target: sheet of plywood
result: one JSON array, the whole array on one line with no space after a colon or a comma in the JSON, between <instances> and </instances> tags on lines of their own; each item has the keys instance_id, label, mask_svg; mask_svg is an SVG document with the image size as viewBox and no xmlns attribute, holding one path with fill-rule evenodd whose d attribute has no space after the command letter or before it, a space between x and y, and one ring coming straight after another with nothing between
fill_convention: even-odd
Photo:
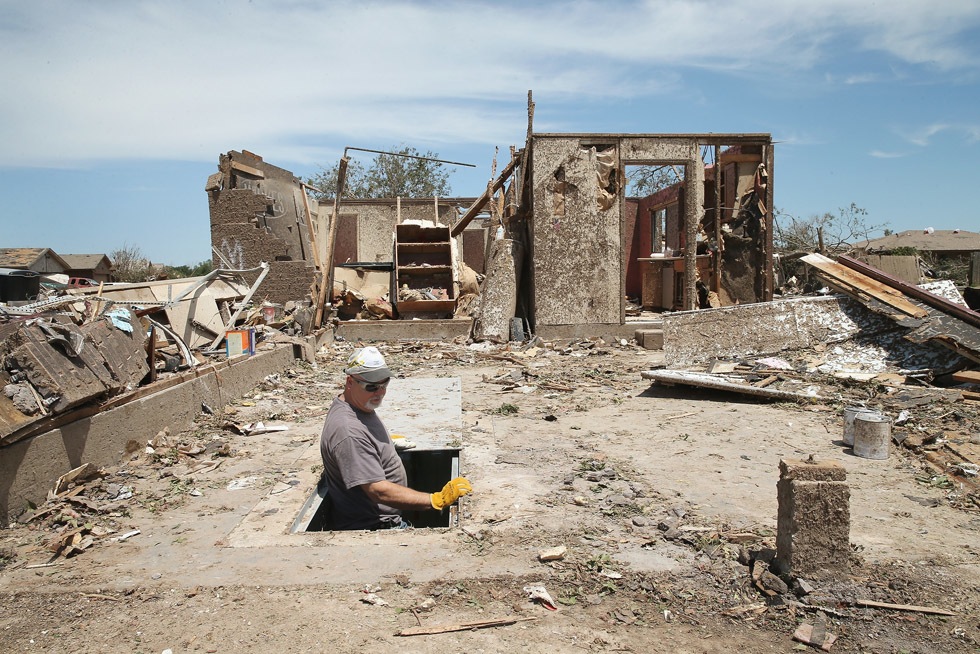
<instances>
[{"instance_id":1,"label":"sheet of plywood","mask_svg":"<svg viewBox=\"0 0 980 654\"><path fill-rule=\"evenodd\" d=\"M166 310L168 321L171 327L191 349L210 346L216 335L223 332L224 326L215 297L207 287L200 287L172 307ZM167 285L151 287L152 293L158 301L164 302L178 297L186 288L186 284Z\"/></svg>"}]
</instances>

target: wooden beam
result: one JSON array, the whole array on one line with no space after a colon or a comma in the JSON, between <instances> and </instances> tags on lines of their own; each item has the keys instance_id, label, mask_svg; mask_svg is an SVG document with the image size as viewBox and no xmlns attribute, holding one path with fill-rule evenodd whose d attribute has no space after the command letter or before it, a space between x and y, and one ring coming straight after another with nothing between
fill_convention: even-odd
<instances>
[{"instance_id":1,"label":"wooden beam","mask_svg":"<svg viewBox=\"0 0 980 654\"><path fill-rule=\"evenodd\" d=\"M398 636L426 635L439 634L443 633L510 625L518 622L531 621L536 620L536 617L512 617L508 618L493 619L481 621L453 624L440 626L426 627L422 626L406 628L394 634Z\"/></svg>"},{"instance_id":2,"label":"wooden beam","mask_svg":"<svg viewBox=\"0 0 980 654\"><path fill-rule=\"evenodd\" d=\"M896 292L913 297L946 314L961 320L974 327L980 328L980 313L958 304L953 303L945 298L898 279L862 262L842 254L838 259L840 264L872 279L884 286Z\"/></svg>"},{"instance_id":3,"label":"wooden beam","mask_svg":"<svg viewBox=\"0 0 980 654\"><path fill-rule=\"evenodd\" d=\"M952 373L952 379L957 382L962 383L980 384L980 371L976 370L964 370Z\"/></svg>"},{"instance_id":4,"label":"wooden beam","mask_svg":"<svg viewBox=\"0 0 980 654\"><path fill-rule=\"evenodd\" d=\"M957 613L947 610L923 606L900 604L895 604L869 600L857 599L854 603L858 606L872 608L879 608L913 612L937 615L950 616L956 616Z\"/></svg>"},{"instance_id":5,"label":"wooden beam","mask_svg":"<svg viewBox=\"0 0 980 654\"><path fill-rule=\"evenodd\" d=\"M265 178L264 172L258 169L235 161L231 161L231 168L240 172L263 179Z\"/></svg>"},{"instance_id":6,"label":"wooden beam","mask_svg":"<svg viewBox=\"0 0 980 654\"><path fill-rule=\"evenodd\" d=\"M452 228L451 233L452 237L458 236L466 227L483 209L489 201L493 193L500 189L513 172L520 158L516 158L511 160L508 164L502 171L500 175L483 193Z\"/></svg>"},{"instance_id":7,"label":"wooden beam","mask_svg":"<svg viewBox=\"0 0 980 654\"><path fill-rule=\"evenodd\" d=\"M346 155L341 158L338 168L338 179L336 193L333 206L333 211L330 222L330 227L326 245L326 255L321 261L321 285L313 325L316 329L322 325L325 303L332 295L333 277L334 279L333 264L336 236L339 220L339 202L344 190L349 159Z\"/></svg>"}]
</instances>

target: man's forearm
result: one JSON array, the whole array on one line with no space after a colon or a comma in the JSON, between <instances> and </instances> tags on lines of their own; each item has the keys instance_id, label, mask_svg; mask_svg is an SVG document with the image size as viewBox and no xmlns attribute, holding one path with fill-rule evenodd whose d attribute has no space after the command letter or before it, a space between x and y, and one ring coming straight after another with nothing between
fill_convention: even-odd
<instances>
[{"instance_id":1,"label":"man's forearm","mask_svg":"<svg viewBox=\"0 0 980 654\"><path fill-rule=\"evenodd\" d=\"M361 485L362 490L374 502L403 510L416 510L433 509L430 494L417 491L407 487L388 481L381 481Z\"/></svg>"}]
</instances>

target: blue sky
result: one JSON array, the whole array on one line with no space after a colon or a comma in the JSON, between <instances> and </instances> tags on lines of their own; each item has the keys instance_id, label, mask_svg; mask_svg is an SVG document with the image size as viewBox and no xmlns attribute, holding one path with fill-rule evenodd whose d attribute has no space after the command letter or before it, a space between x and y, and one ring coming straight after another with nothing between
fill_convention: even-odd
<instances>
[{"instance_id":1,"label":"blue sky","mask_svg":"<svg viewBox=\"0 0 980 654\"><path fill-rule=\"evenodd\" d=\"M247 149L303 178L336 162L346 146L380 149L406 145L478 167L450 169L454 195L477 196L490 178L495 146L502 166L511 145L524 145L527 90L534 90L536 132L769 132L777 142L773 179L776 209L803 218L855 204L868 210L867 222L897 229L980 229L975 192L980 166L980 4L974 0L864 2L857 0L766 1L756 0L521 2L272 1L0 0L0 232L0 247L50 247L61 253L95 253L135 246L157 263L192 264L210 258L209 218L204 185L223 151Z\"/></svg>"}]
</instances>

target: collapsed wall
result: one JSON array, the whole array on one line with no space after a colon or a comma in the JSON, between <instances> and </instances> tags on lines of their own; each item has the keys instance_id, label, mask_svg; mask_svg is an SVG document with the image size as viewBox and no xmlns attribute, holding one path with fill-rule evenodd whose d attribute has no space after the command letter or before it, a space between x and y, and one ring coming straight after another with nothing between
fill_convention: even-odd
<instances>
[{"instance_id":1,"label":"collapsed wall","mask_svg":"<svg viewBox=\"0 0 980 654\"><path fill-rule=\"evenodd\" d=\"M219 157L219 172L210 177L206 188L209 198L213 263L216 268L243 270L254 268L264 261L271 266L261 288L261 296L255 299L281 304L308 297L317 272L312 262L310 230L315 218L315 203L310 203L298 178L288 171L266 163L258 155L233 151Z\"/></svg>"}]
</instances>

